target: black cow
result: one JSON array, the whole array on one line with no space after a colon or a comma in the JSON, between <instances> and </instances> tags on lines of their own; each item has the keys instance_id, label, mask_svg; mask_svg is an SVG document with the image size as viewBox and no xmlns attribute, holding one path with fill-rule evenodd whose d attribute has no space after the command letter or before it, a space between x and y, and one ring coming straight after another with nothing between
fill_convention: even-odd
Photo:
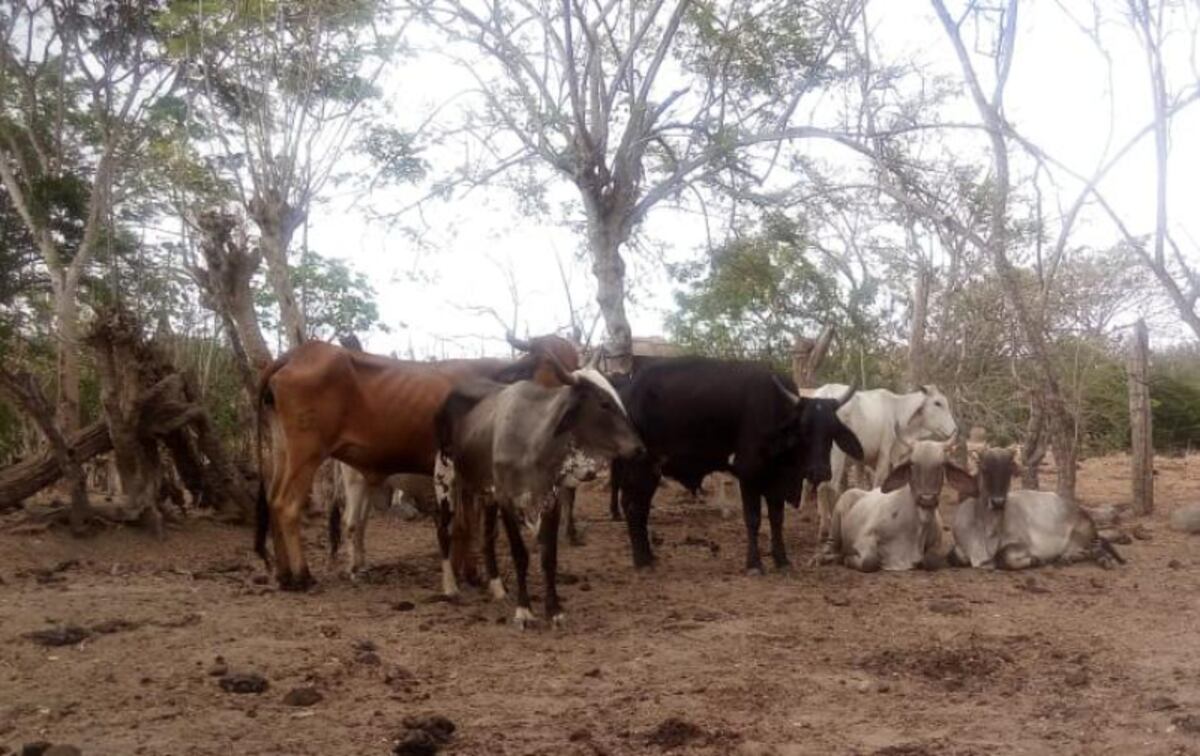
<instances>
[{"instance_id":1,"label":"black cow","mask_svg":"<svg viewBox=\"0 0 1200 756\"><path fill-rule=\"evenodd\" d=\"M620 489L636 567L648 567L655 561L648 538L648 518L652 499L663 474L695 491L711 472L728 471L739 480L748 539L746 570L761 573L763 565L756 542L761 520L761 499L766 498L771 532L771 553L777 568L788 564L783 538L784 501L798 501L805 478L815 485L830 479L830 452L834 442L855 460L864 455L856 436L836 417L836 410L854 394L854 386L840 400L797 397L793 383L762 364L695 357L659 358L635 371L628 384L619 390L628 414L650 453L639 460L624 461L613 471L614 487Z\"/></svg>"}]
</instances>

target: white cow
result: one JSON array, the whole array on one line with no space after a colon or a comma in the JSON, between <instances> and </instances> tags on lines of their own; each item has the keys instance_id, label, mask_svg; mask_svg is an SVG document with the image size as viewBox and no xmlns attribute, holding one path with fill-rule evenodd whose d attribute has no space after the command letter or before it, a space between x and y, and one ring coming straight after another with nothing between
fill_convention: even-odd
<instances>
[{"instance_id":1,"label":"white cow","mask_svg":"<svg viewBox=\"0 0 1200 756\"><path fill-rule=\"evenodd\" d=\"M931 441L919 441L913 444L909 460L897 466L879 488L869 491L850 489L840 496L832 516L831 539L824 544L819 560L823 563L841 562L847 566L864 572L909 570L917 567L932 568L938 561L942 529L938 506L941 490L945 481L960 492L972 490L975 484L974 478L946 456L948 444Z\"/></svg>"},{"instance_id":2,"label":"white cow","mask_svg":"<svg viewBox=\"0 0 1200 756\"><path fill-rule=\"evenodd\" d=\"M897 394L885 389L858 391L849 402L837 412L838 417L858 438L864 452L864 463L873 469L872 486L879 489L908 447L903 438L913 441L931 438L949 439L957 433L957 426L945 396L936 386L927 385L912 393ZM820 485L816 492L819 511L819 540L826 541L830 536L830 516L841 488L848 457L836 444L831 453L831 480ZM841 384L826 384L813 391L813 396L820 398L837 398L844 395L848 387ZM801 502L812 499L811 484L805 483Z\"/></svg>"}]
</instances>

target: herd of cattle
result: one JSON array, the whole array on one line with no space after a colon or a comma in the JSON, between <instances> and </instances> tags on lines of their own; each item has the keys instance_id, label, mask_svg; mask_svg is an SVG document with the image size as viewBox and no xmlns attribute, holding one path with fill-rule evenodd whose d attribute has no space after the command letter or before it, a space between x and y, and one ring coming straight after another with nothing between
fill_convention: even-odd
<instances>
[{"instance_id":1,"label":"herd of cattle","mask_svg":"<svg viewBox=\"0 0 1200 756\"><path fill-rule=\"evenodd\" d=\"M805 393L764 364L693 357L635 358L630 374L604 375L562 337L509 341L526 354L516 361L486 359L422 362L393 360L318 342L308 342L276 360L260 377L259 428L270 427L274 458L269 489L260 491L256 551L270 564L266 537L272 538L276 579L283 589L302 590L312 584L301 537L301 515L319 465L331 457L345 468L346 507L330 515L331 548L346 534L352 572L364 567L363 535L371 503L385 497L400 476L432 476L444 593L457 593L459 579L474 580L472 550L480 547L489 588L497 600L506 596L496 560L497 528L503 523L516 573L516 625L533 620L527 584L529 556L521 530L527 527L539 539L546 617L557 625L563 616L555 585L561 514L573 519L574 488L595 474L594 459L611 460L612 514L626 521L635 567L654 564L648 525L652 499L664 475L694 492L714 472L730 473L739 483L747 536L746 569L761 574L763 564L758 545L763 500L767 508L772 560L779 569L789 564L784 539L784 504L818 499L820 549L816 563L841 563L862 571L928 568L942 564L1013 569L1092 558L1106 568L1121 558L1082 510L1052 493L1008 489L1017 464L1008 449L985 449L973 475L951 458L958 429L945 396L931 385L905 395L833 384ZM960 502L952 527L954 546L943 548L938 502L945 482L958 492ZM873 490L839 490L849 457L873 469Z\"/></svg>"}]
</instances>

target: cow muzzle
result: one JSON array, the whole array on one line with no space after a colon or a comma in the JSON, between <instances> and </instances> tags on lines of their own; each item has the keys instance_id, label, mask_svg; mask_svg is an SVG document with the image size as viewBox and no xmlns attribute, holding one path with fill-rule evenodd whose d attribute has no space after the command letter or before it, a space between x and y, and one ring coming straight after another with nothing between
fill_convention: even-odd
<instances>
[{"instance_id":1,"label":"cow muzzle","mask_svg":"<svg viewBox=\"0 0 1200 756\"><path fill-rule=\"evenodd\" d=\"M1001 510L1005 508L1006 502L1006 497L989 497L989 505L992 510Z\"/></svg>"},{"instance_id":2,"label":"cow muzzle","mask_svg":"<svg viewBox=\"0 0 1200 756\"><path fill-rule=\"evenodd\" d=\"M926 509L937 509L939 502L939 497L935 494L922 494L915 497L917 506Z\"/></svg>"}]
</instances>

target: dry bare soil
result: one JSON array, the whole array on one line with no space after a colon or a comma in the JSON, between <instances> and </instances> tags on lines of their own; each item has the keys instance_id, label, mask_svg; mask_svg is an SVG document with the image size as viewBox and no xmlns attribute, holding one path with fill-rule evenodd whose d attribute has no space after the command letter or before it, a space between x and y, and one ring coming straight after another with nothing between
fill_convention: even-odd
<instances>
[{"instance_id":1,"label":"dry bare soil","mask_svg":"<svg viewBox=\"0 0 1200 756\"><path fill-rule=\"evenodd\" d=\"M367 536L372 572L355 584L335 576L318 552L325 542L315 521L306 534L321 586L310 594L283 594L262 583L247 531L196 518L160 542L135 530L114 530L80 542L58 532L0 534L0 753L39 740L74 744L89 754L387 754L405 732L405 717L443 715L458 726L444 752L456 754L598 754L673 753L816 754L1200 753L1200 539L1169 531L1165 514L1200 495L1200 458L1159 460L1159 514L1139 522L1141 538L1121 547L1130 564L1109 573L1090 565L1007 574L978 571L861 575L840 567L798 568L761 577L743 576L744 535L740 519L664 489L651 519L661 564L648 574L631 569L623 524L608 521L605 491L588 491L581 499L587 545L562 549L568 628L519 631L506 622L513 609L470 589L458 605L437 601L438 574L432 524L376 517ZM1110 458L1088 461L1080 474L1082 498L1091 506L1126 500L1128 461ZM787 529L793 562L804 564L814 551L814 522L789 508ZM263 693L233 693L220 686L223 672L260 674L269 684ZM30 632L81 628L57 647L35 643ZM283 700L294 687L314 687L322 700L296 707Z\"/></svg>"}]
</instances>

